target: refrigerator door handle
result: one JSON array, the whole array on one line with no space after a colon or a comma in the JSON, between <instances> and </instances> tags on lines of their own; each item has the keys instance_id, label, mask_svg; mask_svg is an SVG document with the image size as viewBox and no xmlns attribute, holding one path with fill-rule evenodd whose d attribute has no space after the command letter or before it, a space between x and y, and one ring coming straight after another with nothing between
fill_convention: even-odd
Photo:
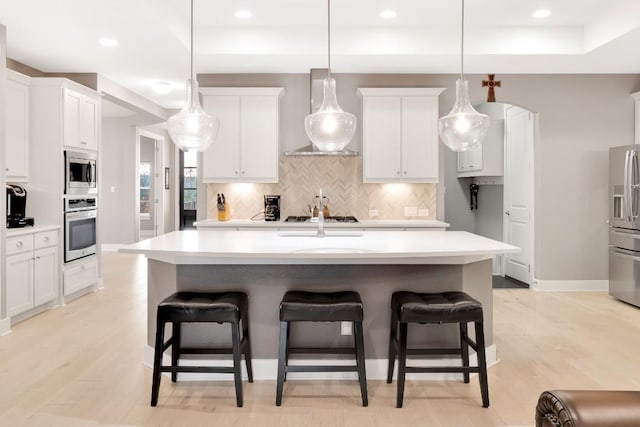
<instances>
[{"instance_id":1,"label":"refrigerator door handle","mask_svg":"<svg viewBox=\"0 0 640 427\"><path fill-rule=\"evenodd\" d=\"M619 248L617 248L611 247L611 252L615 255L622 256L620 257L632 259L633 261L637 261L640 262L640 256L635 255L639 253L635 251L629 251Z\"/></svg>"},{"instance_id":2,"label":"refrigerator door handle","mask_svg":"<svg viewBox=\"0 0 640 427\"><path fill-rule=\"evenodd\" d=\"M625 154L624 174L623 195L623 205L624 209L623 216L628 220L626 221L631 221L631 209L630 205L631 191L630 185L631 186L630 178L632 150L627 150Z\"/></svg>"},{"instance_id":3,"label":"refrigerator door handle","mask_svg":"<svg viewBox=\"0 0 640 427\"><path fill-rule=\"evenodd\" d=\"M640 240L640 234L632 232L626 232L614 230L611 230L611 234L621 237L634 239L639 240Z\"/></svg>"},{"instance_id":4,"label":"refrigerator door handle","mask_svg":"<svg viewBox=\"0 0 640 427\"><path fill-rule=\"evenodd\" d=\"M638 204L636 199L637 191L639 186L637 182L640 174L638 172L638 152L635 150L631 150L630 173L629 172L630 178L630 186L629 191L631 196L630 199L630 208L631 222L638 218Z\"/></svg>"}]
</instances>

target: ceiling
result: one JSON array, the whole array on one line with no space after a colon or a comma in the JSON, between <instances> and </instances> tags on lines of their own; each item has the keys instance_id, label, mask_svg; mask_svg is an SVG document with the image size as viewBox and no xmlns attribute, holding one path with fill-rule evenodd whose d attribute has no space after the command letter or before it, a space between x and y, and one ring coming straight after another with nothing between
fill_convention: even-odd
<instances>
[{"instance_id":1,"label":"ceiling","mask_svg":"<svg viewBox=\"0 0 640 427\"><path fill-rule=\"evenodd\" d=\"M7 27L8 57L46 72L98 72L166 108L178 108L183 104L185 82L189 72L189 0L0 0L0 23ZM465 30L465 73L640 73L640 0L467 0ZM244 0L228 1L194 0L195 16L195 73L306 73L311 68L327 68L326 0ZM337 72L455 73L460 71L460 1L450 0L332 0L332 71ZM158 81L168 82L173 90L167 94L155 94L151 87ZM116 38L120 44L116 47L103 47L97 41L102 37ZM542 8L551 9L552 15L543 19L532 18L532 12ZM237 9L249 9L254 17L244 20L233 17ZM397 17L385 20L378 15L384 9L395 9Z\"/></svg>"}]
</instances>

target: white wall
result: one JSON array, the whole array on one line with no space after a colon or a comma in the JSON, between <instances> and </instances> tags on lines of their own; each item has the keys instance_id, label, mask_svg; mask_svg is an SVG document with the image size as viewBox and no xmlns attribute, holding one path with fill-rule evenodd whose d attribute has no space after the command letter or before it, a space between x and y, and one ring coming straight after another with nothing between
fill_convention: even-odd
<instances>
[{"instance_id":1,"label":"white wall","mask_svg":"<svg viewBox=\"0 0 640 427\"><path fill-rule=\"evenodd\" d=\"M156 184L154 174L161 172L157 170L155 162L156 158L155 147L155 141L152 139L145 136L140 136L140 162L149 162L151 167L150 188L149 197L152 203L155 197L155 186ZM153 230L155 210L153 204L152 204L149 211L150 214L149 219L140 219L140 230Z\"/></svg>"},{"instance_id":2,"label":"white wall","mask_svg":"<svg viewBox=\"0 0 640 427\"><path fill-rule=\"evenodd\" d=\"M9 325L4 320L6 316L6 311L4 302L6 294L5 277L6 273L4 269L5 261L6 224L5 169L5 152L6 136L5 109L0 107L0 189L2 189L0 200L0 334L5 332ZM0 65L0 95L0 105L5 105L6 69L4 65L6 62L6 27L0 24Z\"/></svg>"}]
</instances>

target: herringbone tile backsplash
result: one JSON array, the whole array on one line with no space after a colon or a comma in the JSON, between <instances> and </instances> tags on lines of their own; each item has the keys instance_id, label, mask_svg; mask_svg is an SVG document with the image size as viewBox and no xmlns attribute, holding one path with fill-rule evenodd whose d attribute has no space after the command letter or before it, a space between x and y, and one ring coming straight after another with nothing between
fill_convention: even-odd
<instances>
[{"instance_id":1,"label":"herringbone tile backsplash","mask_svg":"<svg viewBox=\"0 0 640 427\"><path fill-rule=\"evenodd\" d=\"M207 184L207 206L208 218L217 218L216 197L217 193L224 193L233 219L247 219L264 210L263 194L281 194L281 218L291 215L308 215L313 196L322 188L323 194L329 198L328 205L331 215L355 215L358 219L408 219L404 215L404 206L415 206L421 209L429 209L429 216L418 219L436 219L436 184L363 184L362 179L362 157L281 157L279 184ZM378 210L379 216L375 218L369 218L369 212L372 208Z\"/></svg>"}]
</instances>

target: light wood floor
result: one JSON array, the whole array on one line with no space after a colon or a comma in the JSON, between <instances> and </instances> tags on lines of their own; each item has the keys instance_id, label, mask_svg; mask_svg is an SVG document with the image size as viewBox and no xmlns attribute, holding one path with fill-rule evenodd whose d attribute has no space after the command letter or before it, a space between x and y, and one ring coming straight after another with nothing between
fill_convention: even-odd
<instances>
[{"instance_id":1,"label":"light wood floor","mask_svg":"<svg viewBox=\"0 0 640 427\"><path fill-rule=\"evenodd\" d=\"M140 256L105 253L103 266L104 290L84 297L64 307L44 313L15 326L12 333L0 338L0 425L6 426L185 425L254 426L533 426L535 404L541 391L555 388L640 389L640 310L612 299L605 293L545 293L522 289L499 289L494 291L495 316L494 334L500 362L489 370L491 406L487 409L481 408L477 377L467 384L456 382L408 382L403 409L395 409L395 386L378 381L369 382L370 407L361 407L357 382L291 381L286 384L283 407L274 406L275 385L272 380L245 384L245 407L236 409L232 382L162 382L159 407L149 407L151 371L141 363L146 324L146 259Z\"/></svg>"}]
</instances>

